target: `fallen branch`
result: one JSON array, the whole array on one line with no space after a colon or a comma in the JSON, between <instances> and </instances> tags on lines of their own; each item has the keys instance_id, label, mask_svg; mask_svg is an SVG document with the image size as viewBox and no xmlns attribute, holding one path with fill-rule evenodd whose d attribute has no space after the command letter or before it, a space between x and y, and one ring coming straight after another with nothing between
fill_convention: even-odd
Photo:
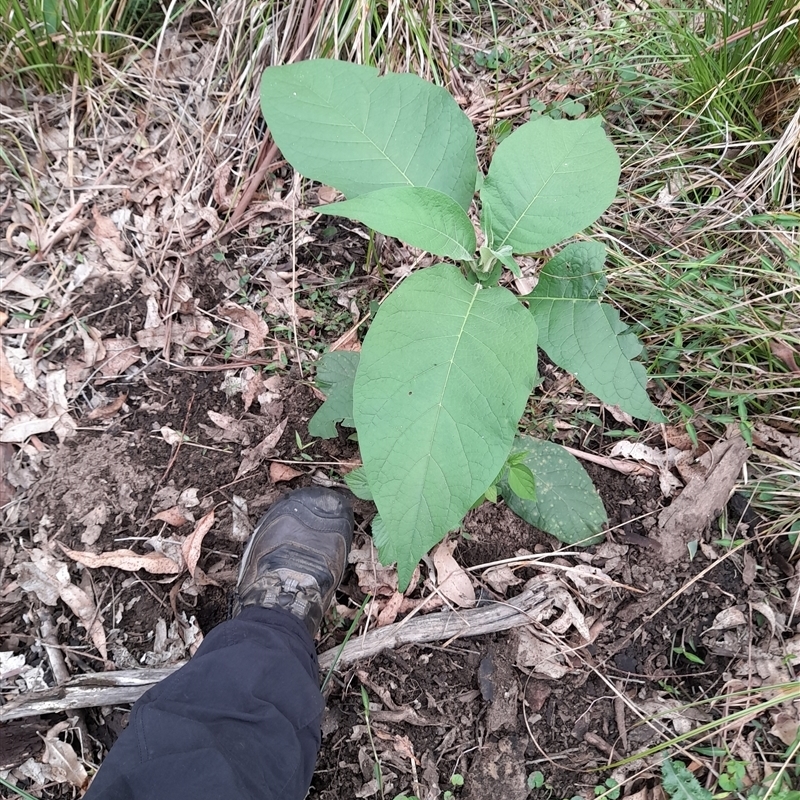
<instances>
[{"instance_id":1,"label":"fallen branch","mask_svg":"<svg viewBox=\"0 0 800 800\"><path fill-rule=\"evenodd\" d=\"M51 689L25 693L13 699L0 708L0 723L25 717L105 705L115 705L135 702L143 693L179 668L183 663L165 668L136 669L112 672L85 674L73 677L67 682Z\"/></svg>"},{"instance_id":2,"label":"fallen branch","mask_svg":"<svg viewBox=\"0 0 800 800\"><path fill-rule=\"evenodd\" d=\"M335 664L337 668L376 655L386 649L407 645L444 641L502 631L540 620L549 612L551 604L544 587L535 587L506 602L494 602L483 607L467 610L442 612L417 617L374 630L350 642L343 648L335 647L321 654L319 658L320 669L326 672ZM81 708L132 703L149 689L179 668L182 663L170 667L128 670L80 675L55 688L27 693L13 699L0 708L0 723L30 716L57 713Z\"/></svg>"},{"instance_id":3,"label":"fallen branch","mask_svg":"<svg viewBox=\"0 0 800 800\"><path fill-rule=\"evenodd\" d=\"M474 609L455 611L448 611L416 617L407 622L403 621L374 630L349 642L343 649L337 660L338 648L329 649L319 656L320 669L325 672L334 664L339 667L361 659L374 656L386 649L393 649L408 644L419 644L445 640L449 641L466 636L473 636L502 631L541 620L551 608L551 602L544 587L537 586L526 591L506 602L496 602Z\"/></svg>"}]
</instances>

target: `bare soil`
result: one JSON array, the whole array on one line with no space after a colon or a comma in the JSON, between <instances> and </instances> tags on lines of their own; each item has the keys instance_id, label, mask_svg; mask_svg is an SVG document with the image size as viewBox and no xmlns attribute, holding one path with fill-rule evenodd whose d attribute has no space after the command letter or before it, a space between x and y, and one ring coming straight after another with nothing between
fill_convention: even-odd
<instances>
[{"instance_id":1,"label":"bare soil","mask_svg":"<svg viewBox=\"0 0 800 800\"><path fill-rule=\"evenodd\" d=\"M564 632L566 673L557 680L518 664L519 631L387 652L335 675L329 686L322 750L310 797L329 798L413 795L432 797L447 789L464 798L484 798L502 786L503 798L528 797L527 775L541 770L552 797L591 796L607 764L642 749L654 736L619 698L663 702L674 696L697 701L720 692L740 654L721 655L707 648L704 637L720 612L770 593L787 598L781 563L764 557L757 579L745 580L740 556L710 561L703 554L667 568L648 533L664 501L655 478L629 477L591 463L587 466L608 511L611 529L605 551L591 547L586 555L615 584L589 599L573 591L591 633L589 644L571 629ZM30 493L30 516L15 532L24 550L44 540L98 553L127 548L146 553L145 540L167 541L191 532L191 523L173 530L153 517L191 489L194 519L215 508L215 524L204 540L199 566L208 580L204 585L110 568L85 570L70 566L75 582L90 586L101 609L109 645L109 668L129 668L153 657L158 628L195 623L204 634L225 619L244 539L234 520L234 505L244 499L251 524L280 494L319 479L341 485L341 465L357 459L357 447L344 436L330 441L311 441L306 425L320 402L310 382L308 366L285 369L277 359L271 398L246 410L242 395L224 391L226 364L218 349L198 363L168 364L158 357L101 385L106 396L127 395L123 409L106 421L79 418L77 435L58 446L53 433L40 436L50 452ZM551 553L559 543L516 517L506 506L486 504L468 514L456 555L463 567L477 567L517 555ZM82 316L106 335L128 336L144 327L147 310L140 283L126 289L108 280L83 296ZM232 291L220 282L221 265L210 252L185 261L183 276L199 308L215 316ZM301 267L309 285L330 286L363 252L362 240L343 238L333 250L306 249ZM28 653L28 665L49 668L42 649L27 649L36 629L20 630L18 620L30 613L30 596L12 592L3 600L0 630L12 649ZM127 708L87 710L88 760L98 764L126 723ZM59 604L56 615L69 671L76 673L104 668L66 608ZM56 724L59 715L4 725L3 738L14 745L4 759L7 766L40 756L43 741L34 734ZM308 342L331 341L345 331L331 298L317 316L277 335L289 348L294 337ZM287 424L271 455L249 474L236 478L244 452L285 419ZM345 286L363 307L381 289L378 279L358 272ZM358 608L365 596L354 572L349 570L339 596L340 607ZM342 642L349 622L331 615L324 626L320 649ZM219 436L208 411L230 416L245 426L238 439ZM270 462L291 462L299 477L276 484L270 477ZM356 544L363 543L374 508L358 501ZM102 505L108 512L87 546L87 515ZM516 570L523 581L540 579L546 571L528 564ZM64 362L81 354L76 342L56 354ZM548 570L581 563L576 556L562 556ZM181 446L165 441L164 427L182 434ZM66 797L64 785L44 789L43 797ZM647 773L628 788L629 795L653 777ZM764 626L751 631L753 643L768 635ZM732 505L727 523L734 527L740 516ZM370 704L367 721L361 687L365 687ZM464 776L464 787L451 785L452 775ZM508 588L507 598L521 590L522 584ZM484 583L484 597L497 597Z\"/></svg>"}]
</instances>

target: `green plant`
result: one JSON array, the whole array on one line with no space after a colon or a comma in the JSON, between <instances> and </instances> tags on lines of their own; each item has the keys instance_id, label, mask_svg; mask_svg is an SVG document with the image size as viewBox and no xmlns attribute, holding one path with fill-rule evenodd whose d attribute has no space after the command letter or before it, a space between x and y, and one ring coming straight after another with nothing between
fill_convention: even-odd
<instances>
[{"instance_id":1,"label":"green plant","mask_svg":"<svg viewBox=\"0 0 800 800\"><path fill-rule=\"evenodd\" d=\"M382 766L377 752L371 727L370 712L370 703L368 694L365 687L361 686L361 692L362 704L364 712L365 722L367 732L374 760L373 769L374 776L381 798L384 798L384 788Z\"/></svg>"},{"instance_id":2,"label":"green plant","mask_svg":"<svg viewBox=\"0 0 800 800\"><path fill-rule=\"evenodd\" d=\"M462 775L458 773L453 773L450 778L450 783L453 788L459 788L464 786L464 779ZM442 800L452 800L455 796L453 791L449 789L443 792L442 796Z\"/></svg>"},{"instance_id":3,"label":"green plant","mask_svg":"<svg viewBox=\"0 0 800 800\"><path fill-rule=\"evenodd\" d=\"M791 0L726 0L718 4L678 3L669 8L662 4L653 4L652 9L663 28L668 31L680 81L680 93L689 113L712 131L746 140L757 138L774 125L785 110L794 109L792 88L796 79L792 72L800 56L799 16L797 5Z\"/></svg>"},{"instance_id":4,"label":"green plant","mask_svg":"<svg viewBox=\"0 0 800 800\"><path fill-rule=\"evenodd\" d=\"M694 776L683 763L666 758L662 763L662 785L671 800L713 800L710 792L702 787Z\"/></svg>"},{"instance_id":5,"label":"green plant","mask_svg":"<svg viewBox=\"0 0 800 800\"><path fill-rule=\"evenodd\" d=\"M621 788L618 782L614 778L608 777L605 782L594 787L594 793L596 798L608 798L608 800L618 800L621 793Z\"/></svg>"},{"instance_id":6,"label":"green plant","mask_svg":"<svg viewBox=\"0 0 800 800\"><path fill-rule=\"evenodd\" d=\"M528 775L526 783L527 787L530 791L540 788L545 785L545 780L544 775L540 770L535 770Z\"/></svg>"},{"instance_id":7,"label":"green plant","mask_svg":"<svg viewBox=\"0 0 800 800\"><path fill-rule=\"evenodd\" d=\"M741 792L745 786L746 768L746 762L734 759L730 759L725 765L724 771L720 773L718 780L720 788L729 792Z\"/></svg>"},{"instance_id":8,"label":"green plant","mask_svg":"<svg viewBox=\"0 0 800 800\"><path fill-rule=\"evenodd\" d=\"M523 299L498 284L505 268L520 275L514 255L538 253L591 225L613 201L619 176L619 160L598 119L571 121L540 117L520 126L498 146L486 178L478 173L473 126L448 93L410 74L377 75L377 70L335 61L317 60L266 69L261 84L262 108L272 135L287 160L302 174L337 188L348 199L317 210L354 220L459 264L441 264L413 273L382 303L358 354L329 353L319 368L331 395L310 426L312 435L335 435L335 422L355 425L364 467L349 480L351 488L374 500L380 513L372 532L383 563L397 561L400 586L406 587L418 559L458 524L469 509L496 488L516 513L567 542L596 543L606 519L601 501L577 461L556 445L515 434L537 378L537 342L556 364L572 372L589 392L641 419L665 420L647 396L645 367L636 360L642 348L613 307L602 303L604 247L590 240L570 243L542 267L537 287ZM478 187L482 245L467 213Z\"/></svg>"},{"instance_id":9,"label":"green plant","mask_svg":"<svg viewBox=\"0 0 800 800\"><path fill-rule=\"evenodd\" d=\"M2 62L6 69L33 73L47 91L55 92L75 74L83 85L91 84L98 59L103 56L119 56L129 47L134 37L152 36L164 21L164 9L152 0L10 0L0 0L0 44L3 48ZM176 12L175 6L170 6L171 19Z\"/></svg>"}]
</instances>

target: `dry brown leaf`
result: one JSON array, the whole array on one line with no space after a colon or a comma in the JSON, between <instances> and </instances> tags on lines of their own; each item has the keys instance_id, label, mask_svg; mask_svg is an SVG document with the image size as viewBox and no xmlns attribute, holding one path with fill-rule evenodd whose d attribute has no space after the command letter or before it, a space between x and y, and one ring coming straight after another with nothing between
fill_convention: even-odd
<instances>
[{"instance_id":1,"label":"dry brown leaf","mask_svg":"<svg viewBox=\"0 0 800 800\"><path fill-rule=\"evenodd\" d=\"M694 450L694 444L685 430L676 426L664 425L663 428L667 443L672 446L684 451L690 451Z\"/></svg>"},{"instance_id":2,"label":"dry brown leaf","mask_svg":"<svg viewBox=\"0 0 800 800\"><path fill-rule=\"evenodd\" d=\"M162 521L174 527L181 527L189 521L182 510L179 506L174 506L155 514L152 518L153 521Z\"/></svg>"},{"instance_id":3,"label":"dry brown leaf","mask_svg":"<svg viewBox=\"0 0 800 800\"><path fill-rule=\"evenodd\" d=\"M257 427L256 422L239 419L211 410L207 410L208 417L214 424L214 428L200 423L201 428L205 431L212 440L222 442L233 442L240 443L245 446L250 446L252 439L253 429Z\"/></svg>"},{"instance_id":4,"label":"dry brown leaf","mask_svg":"<svg viewBox=\"0 0 800 800\"><path fill-rule=\"evenodd\" d=\"M147 329L137 332L136 339L140 347L147 350L159 350L164 348L168 339L173 344L185 346L193 344L195 338L206 339L213 331L213 322L203 317L195 315L186 322L161 325L157 328Z\"/></svg>"},{"instance_id":5,"label":"dry brown leaf","mask_svg":"<svg viewBox=\"0 0 800 800\"><path fill-rule=\"evenodd\" d=\"M14 448L8 443L0 443L0 465L4 465L5 469L0 474L0 508L14 499L17 489L7 478L10 467L12 463L14 452Z\"/></svg>"},{"instance_id":6,"label":"dry brown leaf","mask_svg":"<svg viewBox=\"0 0 800 800\"><path fill-rule=\"evenodd\" d=\"M272 483L276 483L290 481L304 474L288 465L273 461L270 465L269 469L270 479Z\"/></svg>"},{"instance_id":7,"label":"dry brown leaf","mask_svg":"<svg viewBox=\"0 0 800 800\"><path fill-rule=\"evenodd\" d=\"M547 628L553 633L560 635L566 634L571 628L575 628L586 642L591 641L591 633L585 618L575 603L570 593L559 585L553 585L548 594L553 603L554 607L562 610L562 614L554 621L548 624Z\"/></svg>"},{"instance_id":8,"label":"dry brown leaf","mask_svg":"<svg viewBox=\"0 0 800 800\"><path fill-rule=\"evenodd\" d=\"M194 578L196 572L197 564L201 554L202 543L205 536L213 525L215 520L214 508L213 508L199 520L194 530L187 538L181 547L181 551L190 575Z\"/></svg>"},{"instance_id":9,"label":"dry brown leaf","mask_svg":"<svg viewBox=\"0 0 800 800\"><path fill-rule=\"evenodd\" d=\"M482 579L492 587L492 589L500 594L505 594L509 586L514 586L522 583L522 579L515 575L515 574L509 565L498 565L486 569L482 575Z\"/></svg>"},{"instance_id":10,"label":"dry brown leaf","mask_svg":"<svg viewBox=\"0 0 800 800\"><path fill-rule=\"evenodd\" d=\"M105 420L110 418L123 408L128 396L127 393L123 393L111 402L103 406L93 409L87 416L88 419L95 420Z\"/></svg>"},{"instance_id":11,"label":"dry brown leaf","mask_svg":"<svg viewBox=\"0 0 800 800\"><path fill-rule=\"evenodd\" d=\"M255 399L264 391L264 380L261 374L256 372L252 367L246 367L242 372L241 377L242 385L241 394L245 412L247 412Z\"/></svg>"},{"instance_id":12,"label":"dry brown leaf","mask_svg":"<svg viewBox=\"0 0 800 800\"><path fill-rule=\"evenodd\" d=\"M111 270L122 274L124 280L136 266L136 260L125 253L123 243L119 231L111 219L102 215L96 207L92 209L94 219L94 233L97 244L103 256Z\"/></svg>"},{"instance_id":13,"label":"dry brown leaf","mask_svg":"<svg viewBox=\"0 0 800 800\"><path fill-rule=\"evenodd\" d=\"M129 337L116 338L103 340L102 344L106 351L106 358L100 366L100 376L105 377L116 377L138 361L140 356L139 346Z\"/></svg>"},{"instance_id":14,"label":"dry brown leaf","mask_svg":"<svg viewBox=\"0 0 800 800\"><path fill-rule=\"evenodd\" d=\"M91 368L96 364L103 361L107 355L105 348L102 342L102 337L99 331L91 326L77 325L78 331L83 341L84 355L84 365Z\"/></svg>"},{"instance_id":15,"label":"dry brown leaf","mask_svg":"<svg viewBox=\"0 0 800 800\"><path fill-rule=\"evenodd\" d=\"M81 541L85 546L90 546L96 543L102 533L102 529L108 518L108 508L105 503L104 502L92 509L80 519L80 524L84 525L85 529L81 536Z\"/></svg>"},{"instance_id":16,"label":"dry brown leaf","mask_svg":"<svg viewBox=\"0 0 800 800\"><path fill-rule=\"evenodd\" d=\"M405 599L403 594L399 592L394 592L378 615L376 626L381 627L391 624L395 621Z\"/></svg>"},{"instance_id":17,"label":"dry brown leaf","mask_svg":"<svg viewBox=\"0 0 800 800\"><path fill-rule=\"evenodd\" d=\"M792 373L800 373L800 365L798 362L798 354L796 350L782 340L776 339L770 340L770 349L773 355L781 361Z\"/></svg>"},{"instance_id":18,"label":"dry brown leaf","mask_svg":"<svg viewBox=\"0 0 800 800\"><path fill-rule=\"evenodd\" d=\"M0 442L21 444L34 435L51 431L59 421L59 415L40 418L30 412L22 412L9 421L0 432Z\"/></svg>"},{"instance_id":19,"label":"dry brown leaf","mask_svg":"<svg viewBox=\"0 0 800 800\"><path fill-rule=\"evenodd\" d=\"M338 196L338 192L336 189L326 185L320 185L317 189L317 197L319 202L328 204L334 202Z\"/></svg>"},{"instance_id":20,"label":"dry brown leaf","mask_svg":"<svg viewBox=\"0 0 800 800\"><path fill-rule=\"evenodd\" d=\"M476 601L474 588L469 576L452 556L457 543L455 539L442 542L433 550L432 556L437 575L437 586L440 592L449 600L459 606L465 608L473 607Z\"/></svg>"},{"instance_id":21,"label":"dry brown leaf","mask_svg":"<svg viewBox=\"0 0 800 800\"><path fill-rule=\"evenodd\" d=\"M19 401L23 399L26 391L26 387L16 376L11 365L6 356L4 350L0 346L0 391L11 399Z\"/></svg>"},{"instance_id":22,"label":"dry brown leaf","mask_svg":"<svg viewBox=\"0 0 800 800\"><path fill-rule=\"evenodd\" d=\"M34 592L45 605L54 606L59 598L68 606L78 619L81 625L88 631L94 645L103 659L107 658L106 636L98 610L91 596L85 591L71 582L67 565L40 549L32 549L29 554L32 561L18 565L15 569L18 584L25 591Z\"/></svg>"},{"instance_id":23,"label":"dry brown leaf","mask_svg":"<svg viewBox=\"0 0 800 800\"><path fill-rule=\"evenodd\" d=\"M165 441L171 446L175 446L183 442L185 438L180 432L167 426L161 426L160 432Z\"/></svg>"},{"instance_id":24,"label":"dry brown leaf","mask_svg":"<svg viewBox=\"0 0 800 800\"><path fill-rule=\"evenodd\" d=\"M242 451L242 461L237 472L236 479L240 478L257 468L265 459L276 455L275 448L283 433L289 418L282 421L279 425L258 444L251 448L248 448Z\"/></svg>"},{"instance_id":25,"label":"dry brown leaf","mask_svg":"<svg viewBox=\"0 0 800 800\"><path fill-rule=\"evenodd\" d=\"M664 451L651 447L640 442L635 442L628 440L623 440L616 442L608 455L612 458L621 458L644 462L657 467L659 471L659 481L661 491L664 497L670 497L683 486L680 480L671 470L683 455L683 451L675 447L669 447Z\"/></svg>"},{"instance_id":26,"label":"dry brown leaf","mask_svg":"<svg viewBox=\"0 0 800 800\"><path fill-rule=\"evenodd\" d=\"M789 435L781 432L762 422L755 422L753 426L754 441L759 446L763 448L774 448L780 451L785 457L796 461L800 461L800 436L794 435Z\"/></svg>"},{"instance_id":27,"label":"dry brown leaf","mask_svg":"<svg viewBox=\"0 0 800 800\"><path fill-rule=\"evenodd\" d=\"M658 519L658 528L653 537L661 546L661 555L665 563L671 563L688 558L687 545L691 540L699 540L727 503L738 479L742 468L748 457L748 448L738 432L733 438L716 442L711 451L698 460L699 469L689 480L680 495L667 507L660 512Z\"/></svg>"},{"instance_id":28,"label":"dry brown leaf","mask_svg":"<svg viewBox=\"0 0 800 800\"><path fill-rule=\"evenodd\" d=\"M392 596L398 589L397 573L395 567L384 567L377 558L377 552L369 539L363 548L352 548L348 557L349 563L354 564L359 586L362 592L376 596ZM409 584L411 586L416 585L413 577Z\"/></svg>"},{"instance_id":29,"label":"dry brown leaf","mask_svg":"<svg viewBox=\"0 0 800 800\"><path fill-rule=\"evenodd\" d=\"M33 299L45 297L46 293L39 287L23 275L19 274L14 274L5 280L0 286L0 293L9 292L20 294Z\"/></svg>"},{"instance_id":30,"label":"dry brown leaf","mask_svg":"<svg viewBox=\"0 0 800 800\"><path fill-rule=\"evenodd\" d=\"M68 782L75 787L84 788L89 779L85 768L78 758L72 746L66 742L58 739L59 734L68 729L71 724L68 720L57 724L47 732L44 740L45 750L42 756L42 762L51 767L51 779L59 783Z\"/></svg>"},{"instance_id":31,"label":"dry brown leaf","mask_svg":"<svg viewBox=\"0 0 800 800\"><path fill-rule=\"evenodd\" d=\"M62 549L67 556L89 568L111 567L130 572L144 570L152 574L179 574L183 569L183 565L177 563L162 553L153 552L142 555L127 549L123 549L99 554L89 552L75 551L61 545Z\"/></svg>"},{"instance_id":32,"label":"dry brown leaf","mask_svg":"<svg viewBox=\"0 0 800 800\"><path fill-rule=\"evenodd\" d=\"M315 315L313 311L303 308L297 304L293 293L282 277L274 270L264 270L265 277L269 280L271 287L271 299L276 301L283 313L287 316L296 321L303 319L313 319Z\"/></svg>"},{"instance_id":33,"label":"dry brown leaf","mask_svg":"<svg viewBox=\"0 0 800 800\"><path fill-rule=\"evenodd\" d=\"M269 329L263 318L252 309L245 308L229 301L220 306L220 314L247 331L249 335L247 354L249 355L262 349Z\"/></svg>"},{"instance_id":34,"label":"dry brown leaf","mask_svg":"<svg viewBox=\"0 0 800 800\"><path fill-rule=\"evenodd\" d=\"M333 343L328 351L335 351L339 350L355 352L360 352L362 347L358 335L358 327L353 327Z\"/></svg>"},{"instance_id":35,"label":"dry brown leaf","mask_svg":"<svg viewBox=\"0 0 800 800\"><path fill-rule=\"evenodd\" d=\"M537 672L553 679L563 678L569 671L559 648L550 642L538 638L530 625L519 628L518 637L518 647L516 657L517 666L531 667Z\"/></svg>"},{"instance_id":36,"label":"dry brown leaf","mask_svg":"<svg viewBox=\"0 0 800 800\"><path fill-rule=\"evenodd\" d=\"M405 735L393 735L392 738L393 746L396 753L416 763L419 763L414 753L413 745L409 737Z\"/></svg>"},{"instance_id":37,"label":"dry brown leaf","mask_svg":"<svg viewBox=\"0 0 800 800\"><path fill-rule=\"evenodd\" d=\"M798 720L796 709L791 711L781 711L776 715L772 729L768 732L774 736L781 740L786 746L790 746L796 742L800 723Z\"/></svg>"}]
</instances>

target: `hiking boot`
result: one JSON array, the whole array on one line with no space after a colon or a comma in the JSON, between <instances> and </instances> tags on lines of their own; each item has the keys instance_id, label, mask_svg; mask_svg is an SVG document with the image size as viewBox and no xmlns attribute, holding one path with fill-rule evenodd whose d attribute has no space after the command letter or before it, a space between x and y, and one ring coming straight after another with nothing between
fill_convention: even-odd
<instances>
[{"instance_id":1,"label":"hiking boot","mask_svg":"<svg viewBox=\"0 0 800 800\"><path fill-rule=\"evenodd\" d=\"M310 487L296 490L274 504L257 524L243 554L239 574L234 614L249 606L284 608L304 622L313 639L318 633L323 615L330 605L345 569L354 529L352 506L341 493L326 488Z\"/></svg>"}]
</instances>

